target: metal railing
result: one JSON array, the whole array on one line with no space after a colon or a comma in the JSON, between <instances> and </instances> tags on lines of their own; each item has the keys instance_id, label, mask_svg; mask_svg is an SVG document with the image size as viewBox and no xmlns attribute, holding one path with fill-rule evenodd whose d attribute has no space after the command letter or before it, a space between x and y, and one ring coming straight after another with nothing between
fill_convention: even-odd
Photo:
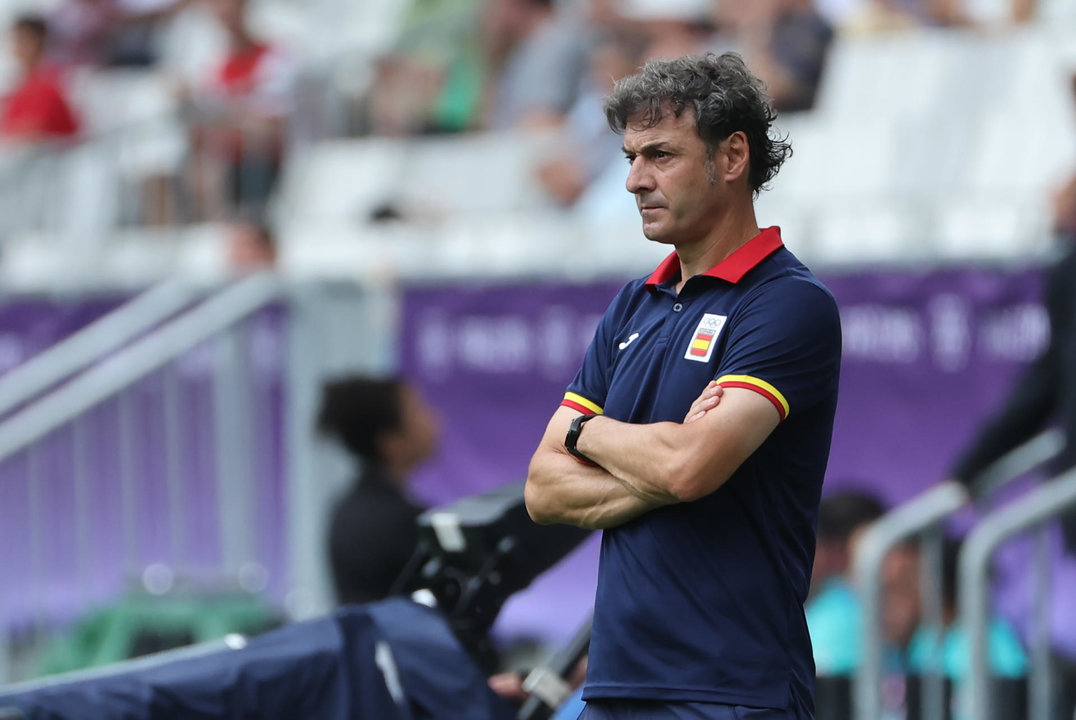
<instances>
[{"instance_id":1,"label":"metal railing","mask_svg":"<svg viewBox=\"0 0 1076 720\"><path fill-rule=\"evenodd\" d=\"M990 564L994 553L1002 542L1020 532L1040 525L1076 505L1076 470L1066 473L1039 487L1012 504L1000 509L984 518L968 537L959 559L960 610L969 634L969 647L971 667L967 688L967 720L986 720L990 714L990 691L991 673L988 642L990 616ZM1049 554L1043 526L1036 548L1035 577L1034 644L1030 680L1028 717L1047 719L1052 717L1052 670L1049 658L1049 595L1048 572Z\"/></svg>"},{"instance_id":2,"label":"metal railing","mask_svg":"<svg viewBox=\"0 0 1076 720\"><path fill-rule=\"evenodd\" d=\"M123 345L167 320L189 304L197 293L188 282L166 281L140 295L0 377L0 417L87 367Z\"/></svg>"},{"instance_id":3,"label":"metal railing","mask_svg":"<svg viewBox=\"0 0 1076 720\"><path fill-rule=\"evenodd\" d=\"M90 566L86 556L93 543L91 525L97 488L86 463L93 424L89 413L109 399L118 398L119 431L116 451L122 506L119 513L124 553L133 567L138 543L139 484L133 455L140 429L126 390L156 371L161 371L164 473L168 511L166 523L173 553L181 553L186 545L184 524L185 500L184 451L179 442L180 387L173 361L207 340L214 339L212 397L215 421L216 494L221 574L242 580L241 573L253 559L257 525L254 504L254 446L250 417L254 411L245 377L248 357L240 346L244 328L238 324L282 297L282 285L274 275L254 275L225 289L121 349L66 384L41 397L0 422L0 465L25 452L25 477L29 507L29 555L39 565L44 533L51 532L43 521L43 465L38 445L62 428L71 427L70 460L63 482L73 488L75 551L64 556L70 573L84 583ZM45 371L37 371L36 385L46 385L63 369L76 366L105 345L103 331L78 341L79 358L50 360ZM0 685L11 678L7 628L0 629ZM181 291L166 290L157 308L180 302ZM112 335L133 337L135 322ZM133 316L147 323L152 311ZM21 397L12 390L7 398Z\"/></svg>"},{"instance_id":4,"label":"metal railing","mask_svg":"<svg viewBox=\"0 0 1076 720\"><path fill-rule=\"evenodd\" d=\"M854 572L863 606L862 660L857 670L854 687L854 712L857 720L879 720L883 714L882 696L884 640L882 622L882 565L890 551L911 538L920 537L922 557L921 568L924 625L938 631L942 624L941 561L943 543L942 522L968 504L970 497L962 485L951 481L933 487L892 511L868 528L856 549ZM1064 442L1060 432L1052 430L1041 434L999 459L979 476L978 481L992 492L1047 462L1059 452ZM936 670L941 664L934 661L927 666L933 670L924 674L923 703L925 718L940 720L945 717L944 677Z\"/></svg>"},{"instance_id":5,"label":"metal railing","mask_svg":"<svg viewBox=\"0 0 1076 720\"><path fill-rule=\"evenodd\" d=\"M175 358L198 343L220 332L276 298L281 287L275 277L268 275L255 275L226 290L149 336L124 349L71 383L0 424L0 462L42 436L61 426L116 392Z\"/></svg>"},{"instance_id":6,"label":"metal railing","mask_svg":"<svg viewBox=\"0 0 1076 720\"><path fill-rule=\"evenodd\" d=\"M941 535L938 524L968 503L968 496L964 487L954 482L948 482L931 488L894 510L872 525L865 533L857 548L855 560L855 574L863 604L863 656L855 678L854 695L856 717L862 720L876 720L882 717L882 693L884 640L882 622L882 564L891 550L912 536L921 535L926 562L922 566L922 572L934 574L940 572ZM932 587L936 590L924 598L924 619L929 626L938 627L941 623L941 603L939 583L923 583L923 588ZM939 706L938 680L928 675L924 706L929 709Z\"/></svg>"}]
</instances>

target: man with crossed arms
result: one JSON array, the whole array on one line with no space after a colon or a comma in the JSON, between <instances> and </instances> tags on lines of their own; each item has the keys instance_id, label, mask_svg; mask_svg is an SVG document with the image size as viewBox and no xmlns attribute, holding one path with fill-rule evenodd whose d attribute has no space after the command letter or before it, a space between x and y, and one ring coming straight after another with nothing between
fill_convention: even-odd
<instances>
[{"instance_id":1,"label":"man with crossed arms","mask_svg":"<svg viewBox=\"0 0 1076 720\"><path fill-rule=\"evenodd\" d=\"M526 503L533 520L604 530L583 718L803 719L813 717L813 660L802 606L809 587L818 506L832 432L840 362L840 320L831 294L782 244L779 228L758 228L752 201L790 153L788 144L770 135L775 115L760 83L734 53L649 62L640 73L620 81L605 103L610 126L624 135L624 151L630 166L626 189L635 195L647 239L673 246L674 251L649 277L627 283L604 314L580 370L550 422L529 467Z\"/></svg>"}]
</instances>

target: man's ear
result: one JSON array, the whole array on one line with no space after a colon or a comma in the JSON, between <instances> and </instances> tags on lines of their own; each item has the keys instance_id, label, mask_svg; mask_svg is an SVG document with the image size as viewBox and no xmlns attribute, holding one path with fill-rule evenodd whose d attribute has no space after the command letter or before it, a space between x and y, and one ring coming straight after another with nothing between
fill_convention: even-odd
<instances>
[{"instance_id":1,"label":"man's ear","mask_svg":"<svg viewBox=\"0 0 1076 720\"><path fill-rule=\"evenodd\" d=\"M726 159L724 178L726 182L732 183L749 174L750 156L749 144L745 133L737 130L722 142L722 149Z\"/></svg>"}]
</instances>

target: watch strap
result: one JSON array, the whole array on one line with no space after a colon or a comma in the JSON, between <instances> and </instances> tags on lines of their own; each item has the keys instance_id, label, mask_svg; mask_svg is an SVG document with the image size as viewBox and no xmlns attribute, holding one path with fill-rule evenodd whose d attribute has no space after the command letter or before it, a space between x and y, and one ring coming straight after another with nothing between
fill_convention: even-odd
<instances>
[{"instance_id":1,"label":"watch strap","mask_svg":"<svg viewBox=\"0 0 1076 720\"><path fill-rule=\"evenodd\" d=\"M581 433L583 424L599 415L595 414L583 414L576 417L572 420L565 438L564 445L568 452L577 459L586 464L593 465L597 465L593 461L577 449L577 443Z\"/></svg>"}]
</instances>

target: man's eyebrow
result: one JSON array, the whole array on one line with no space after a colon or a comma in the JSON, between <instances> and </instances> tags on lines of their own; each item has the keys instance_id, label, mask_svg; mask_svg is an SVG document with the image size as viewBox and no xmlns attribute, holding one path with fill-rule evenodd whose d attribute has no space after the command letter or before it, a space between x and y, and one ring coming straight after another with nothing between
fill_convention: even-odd
<instances>
[{"instance_id":1,"label":"man's eyebrow","mask_svg":"<svg viewBox=\"0 0 1076 720\"><path fill-rule=\"evenodd\" d=\"M622 146L622 151L627 155L649 154L658 151L668 151L672 148L667 142L658 140L643 144L637 149L629 149L626 145Z\"/></svg>"}]
</instances>

